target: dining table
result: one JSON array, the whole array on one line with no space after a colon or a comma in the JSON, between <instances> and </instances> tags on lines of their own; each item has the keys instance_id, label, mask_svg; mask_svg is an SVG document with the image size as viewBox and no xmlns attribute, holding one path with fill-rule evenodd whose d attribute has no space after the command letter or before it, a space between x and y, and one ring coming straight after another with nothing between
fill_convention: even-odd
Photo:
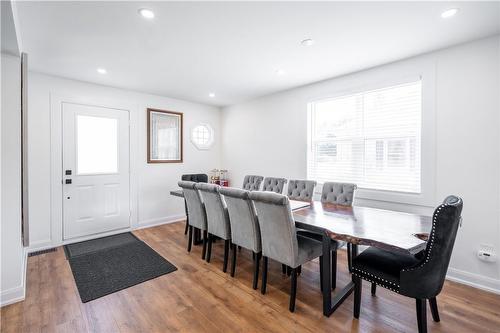
<instances>
[{"instance_id":1,"label":"dining table","mask_svg":"<svg viewBox=\"0 0 500 333\"><path fill-rule=\"evenodd\" d=\"M358 255L358 245L377 247L384 250L412 254L416 254L425 249L427 238L432 226L431 217L403 212L358 206L343 206L330 203L325 203L314 201L310 205L293 210L293 216L297 227L322 234L322 240L323 254L321 258L323 267L323 314L328 317L341 305L354 290L354 283L351 281L341 289L332 295L331 276L331 239L348 243L348 263L352 263L353 259Z\"/></svg>"},{"instance_id":2,"label":"dining table","mask_svg":"<svg viewBox=\"0 0 500 333\"><path fill-rule=\"evenodd\" d=\"M323 304L323 314L328 317L343 303L354 290L354 284L352 280L339 290L332 293L331 268L331 239L346 242L348 246L348 263L350 268L353 260L358 254L358 246L372 246L385 250L415 255L425 249L427 242L427 238L432 226L431 217L428 216L375 208L358 206L346 206L316 201L311 202L290 200L290 208L292 212L296 227L322 234L322 246L323 284L322 288ZM169 192L172 196L183 197L182 189Z\"/></svg>"}]
</instances>

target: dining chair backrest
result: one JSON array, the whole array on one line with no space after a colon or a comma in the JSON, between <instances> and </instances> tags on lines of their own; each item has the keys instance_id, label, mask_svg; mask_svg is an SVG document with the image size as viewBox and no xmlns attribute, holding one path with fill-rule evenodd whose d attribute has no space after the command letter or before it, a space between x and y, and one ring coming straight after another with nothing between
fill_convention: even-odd
<instances>
[{"instance_id":1,"label":"dining chair backrest","mask_svg":"<svg viewBox=\"0 0 500 333\"><path fill-rule=\"evenodd\" d=\"M199 192L195 187L197 183L190 181L179 181L177 185L182 188L187 207L189 217L188 222L191 226L198 228L202 230L207 230L207 221L205 209L204 205Z\"/></svg>"},{"instance_id":2,"label":"dining chair backrest","mask_svg":"<svg viewBox=\"0 0 500 333\"><path fill-rule=\"evenodd\" d=\"M204 203L207 217L208 233L219 237L225 240L230 239L231 233L230 228L229 217L225 203L219 192L220 187L219 185L203 183L196 183L195 187L199 190Z\"/></svg>"},{"instance_id":3,"label":"dining chair backrest","mask_svg":"<svg viewBox=\"0 0 500 333\"><path fill-rule=\"evenodd\" d=\"M228 210L231 229L231 238L233 243L257 253L261 252L261 235L257 217L253 203L249 198L250 191L235 188L225 187L221 187L219 191L224 197Z\"/></svg>"},{"instance_id":4,"label":"dining chair backrest","mask_svg":"<svg viewBox=\"0 0 500 333\"><path fill-rule=\"evenodd\" d=\"M254 203L258 217L258 221L261 233L262 247L262 255L282 263L291 267L296 267L296 263L298 256L298 244L295 224L290 207L289 199L284 195L271 192L254 191L249 193L249 197Z\"/></svg>"},{"instance_id":5,"label":"dining chair backrest","mask_svg":"<svg viewBox=\"0 0 500 333\"><path fill-rule=\"evenodd\" d=\"M262 176L254 175L246 175L243 182L242 189L251 191L256 190L258 191L262 182L263 178Z\"/></svg>"},{"instance_id":6,"label":"dining chair backrest","mask_svg":"<svg viewBox=\"0 0 500 333\"><path fill-rule=\"evenodd\" d=\"M274 192L279 194L283 193L283 191L284 187L287 182L288 181L284 178L265 177L263 183L262 191L267 191Z\"/></svg>"},{"instance_id":7,"label":"dining chair backrest","mask_svg":"<svg viewBox=\"0 0 500 333\"><path fill-rule=\"evenodd\" d=\"M405 269L400 272L400 293L406 296L423 299L428 299L437 296L441 290L445 279L453 248L458 228L460 224L463 205L462 199L456 196L448 196L441 205L435 209L432 220L432 227L423 257L420 263L410 268Z\"/></svg>"},{"instance_id":8,"label":"dining chair backrest","mask_svg":"<svg viewBox=\"0 0 500 333\"><path fill-rule=\"evenodd\" d=\"M287 195L289 199L294 200L311 202L313 200L314 190L316 185L316 181L308 180L290 180L288 184L287 191Z\"/></svg>"},{"instance_id":9,"label":"dining chair backrest","mask_svg":"<svg viewBox=\"0 0 500 333\"><path fill-rule=\"evenodd\" d=\"M208 175L206 174L184 174L181 176L181 180L186 181L198 182L207 183L208 181Z\"/></svg>"},{"instance_id":10,"label":"dining chair backrest","mask_svg":"<svg viewBox=\"0 0 500 333\"><path fill-rule=\"evenodd\" d=\"M321 199L321 203L331 203L346 206L352 206L354 197L354 193L357 188L357 184L345 183L329 182L325 182L323 185Z\"/></svg>"}]
</instances>

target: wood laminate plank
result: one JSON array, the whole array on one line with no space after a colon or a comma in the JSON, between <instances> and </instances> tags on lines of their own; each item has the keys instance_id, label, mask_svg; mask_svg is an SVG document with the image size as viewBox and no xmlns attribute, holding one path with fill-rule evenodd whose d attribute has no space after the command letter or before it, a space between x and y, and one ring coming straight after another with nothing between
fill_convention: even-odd
<instances>
[{"instance_id":1,"label":"wood laminate plank","mask_svg":"<svg viewBox=\"0 0 500 333\"><path fill-rule=\"evenodd\" d=\"M319 286L319 267L317 259L305 265L298 280L296 312L291 314L288 309L290 279L281 274L281 264L270 261L267 294L263 295L252 289L252 256L247 250L240 251L235 279L221 271L223 243L214 244L212 261L208 264L200 258L201 248L195 246L190 254L185 251L186 237L183 233L184 223L179 222L133 232L178 267L177 271L87 303L81 303L68 263L61 248L56 252L28 258L27 300L1 308L1 332L201 332L416 332L416 318L413 300L378 287L376 298L369 294L370 284L364 283L360 320L352 318L352 297L348 298L329 318L322 316L322 301ZM446 281L443 291L438 297L441 322L435 324L429 317L428 326L430 332L497 332L500 325L500 296L455 283ZM339 250L338 285L346 285L351 279L347 271L345 251Z\"/></svg>"}]
</instances>

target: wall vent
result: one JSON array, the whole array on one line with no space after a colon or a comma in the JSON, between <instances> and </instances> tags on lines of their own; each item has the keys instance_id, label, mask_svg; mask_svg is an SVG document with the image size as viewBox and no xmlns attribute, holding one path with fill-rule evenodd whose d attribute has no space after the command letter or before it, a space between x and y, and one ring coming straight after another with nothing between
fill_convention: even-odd
<instances>
[{"instance_id":1,"label":"wall vent","mask_svg":"<svg viewBox=\"0 0 500 333\"><path fill-rule=\"evenodd\" d=\"M56 252L57 250L57 248L48 248L50 249L46 249L29 253L28 256L28 257L32 257L35 256L52 252Z\"/></svg>"}]
</instances>

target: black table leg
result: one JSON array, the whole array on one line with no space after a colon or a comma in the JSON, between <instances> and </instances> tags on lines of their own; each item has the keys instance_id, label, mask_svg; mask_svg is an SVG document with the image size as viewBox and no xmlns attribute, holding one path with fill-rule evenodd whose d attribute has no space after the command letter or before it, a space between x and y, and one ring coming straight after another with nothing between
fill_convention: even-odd
<instances>
[{"instance_id":1,"label":"black table leg","mask_svg":"<svg viewBox=\"0 0 500 333\"><path fill-rule=\"evenodd\" d=\"M323 314L328 317L333 313L354 290L354 284L351 280L348 284L332 297L331 288L331 259L330 244L331 240L328 235L324 234L322 243L323 247L323 254L321 258L322 264L323 283L322 287L323 299ZM351 259L357 256L358 252L358 246L353 244L350 247L350 255Z\"/></svg>"},{"instance_id":2,"label":"black table leg","mask_svg":"<svg viewBox=\"0 0 500 333\"><path fill-rule=\"evenodd\" d=\"M325 316L330 316L331 312L331 266L330 268L331 260L331 252L330 248L331 240L329 236L324 232L322 242L323 254L321 257L322 265L322 274L323 274L322 278L323 284L322 282L323 304L323 312Z\"/></svg>"}]
</instances>

